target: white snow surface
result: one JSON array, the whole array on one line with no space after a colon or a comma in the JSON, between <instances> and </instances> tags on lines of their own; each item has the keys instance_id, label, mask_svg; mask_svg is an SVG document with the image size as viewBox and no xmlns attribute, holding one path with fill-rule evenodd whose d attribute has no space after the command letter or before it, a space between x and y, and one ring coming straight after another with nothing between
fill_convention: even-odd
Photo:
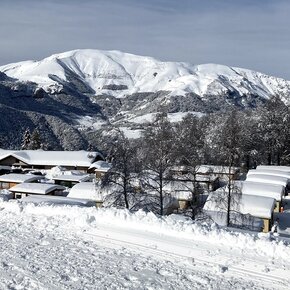
<instances>
[{"instance_id":1,"label":"white snow surface","mask_svg":"<svg viewBox=\"0 0 290 290\"><path fill-rule=\"evenodd\" d=\"M236 186L241 187L242 194L249 195L254 195L268 197L274 198L277 201L281 201L282 197L285 193L285 189L284 186L275 184L270 184L266 183L264 184L260 182L250 181L243 181L245 182L241 182L239 186L238 183L235 183Z\"/></svg>"},{"instance_id":2,"label":"white snow surface","mask_svg":"<svg viewBox=\"0 0 290 290\"><path fill-rule=\"evenodd\" d=\"M9 76L24 81L31 81L36 83L47 91L51 92L60 91L63 82L67 80L66 73L75 74L98 94L107 93L120 97L125 97L126 95L138 92L145 92L168 91L173 95L184 95L190 91L202 96L210 92L212 94L219 94L225 92L229 89L236 90L242 95L251 92L266 98L274 94L285 92L290 88L290 82L279 78L268 76L264 74L244 69L231 67L215 64L209 64L195 65L187 63L177 62L162 62L151 57L141 56L125 53L118 51L107 51L87 49L82 49L56 54L39 61L27 61L9 64L0 67L0 71L4 72ZM123 90L112 90L108 89L107 85L123 86Z\"/></svg>"},{"instance_id":3,"label":"white snow surface","mask_svg":"<svg viewBox=\"0 0 290 290\"><path fill-rule=\"evenodd\" d=\"M0 177L0 181L3 182L8 182L23 183L37 181L44 178L42 176L38 176L30 174L21 174L12 173L8 174L5 174L1 176Z\"/></svg>"},{"instance_id":4,"label":"white snow surface","mask_svg":"<svg viewBox=\"0 0 290 290\"><path fill-rule=\"evenodd\" d=\"M256 167L258 168L256 169L261 170L265 170L263 169L270 170L277 170L281 171L290 172L290 166L286 166L270 165L260 165Z\"/></svg>"},{"instance_id":5,"label":"white snow surface","mask_svg":"<svg viewBox=\"0 0 290 290\"><path fill-rule=\"evenodd\" d=\"M246 181L260 182L262 184L267 184L280 185L286 187L290 180L288 178L280 176L276 176L264 174L250 174L252 175L247 175Z\"/></svg>"},{"instance_id":6,"label":"white snow surface","mask_svg":"<svg viewBox=\"0 0 290 290\"><path fill-rule=\"evenodd\" d=\"M273 239L269 234L253 234L221 229L215 226L196 224L189 220L176 215L160 218L152 214L140 211L134 214L125 210L86 208L67 206L52 206L15 202L0 202L1 237L0 242L1 257L0 270L0 289L7 289L287 289L289 284L290 264L290 247L284 242Z\"/></svg>"},{"instance_id":7,"label":"white snow surface","mask_svg":"<svg viewBox=\"0 0 290 290\"><path fill-rule=\"evenodd\" d=\"M270 169L252 169L248 171L247 176L254 175L266 175L279 176L287 178L290 180L290 170L289 172L285 171Z\"/></svg>"},{"instance_id":8,"label":"white snow surface","mask_svg":"<svg viewBox=\"0 0 290 290\"><path fill-rule=\"evenodd\" d=\"M96 201L103 201L103 196L106 191L104 190L100 190L100 186L98 185L94 182L82 182L73 186L70 191L68 195L68 197L72 198L76 198L85 199Z\"/></svg>"}]
</instances>

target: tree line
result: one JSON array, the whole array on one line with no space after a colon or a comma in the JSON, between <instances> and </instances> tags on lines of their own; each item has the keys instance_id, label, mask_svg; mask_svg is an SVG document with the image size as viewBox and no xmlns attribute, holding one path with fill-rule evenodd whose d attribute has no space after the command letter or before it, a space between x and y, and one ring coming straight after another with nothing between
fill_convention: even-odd
<instances>
[{"instance_id":1,"label":"tree line","mask_svg":"<svg viewBox=\"0 0 290 290\"><path fill-rule=\"evenodd\" d=\"M168 119L166 114L158 114L153 122L144 129L140 139L128 139L120 129L116 129L115 134L103 141L103 149L107 154L107 158L112 164L112 170L107 174L102 182L103 186L111 186L114 190L114 196L111 200L114 205L124 207L129 209L144 208L155 205L154 211L163 215L165 210L164 202L170 197L165 189L168 183L174 179L171 169L175 166L182 166L190 173L191 179L192 203L191 201L192 217L195 218L199 188L195 178L200 164L220 165L230 167L237 166L247 170L259 164L274 164L281 165L290 163L290 148L289 144L290 122L290 109L277 97L273 97L258 108L250 110L233 110L222 113L216 113L200 116L189 114L178 123L171 123ZM228 204L231 204L231 184L228 184ZM144 188L149 195L141 194Z\"/></svg>"}]
</instances>

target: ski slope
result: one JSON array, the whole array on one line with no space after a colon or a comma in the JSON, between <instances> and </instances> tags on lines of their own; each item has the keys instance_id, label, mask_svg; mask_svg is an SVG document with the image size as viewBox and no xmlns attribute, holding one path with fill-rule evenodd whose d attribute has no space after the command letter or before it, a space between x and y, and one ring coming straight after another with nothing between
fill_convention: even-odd
<instances>
[{"instance_id":1,"label":"ski slope","mask_svg":"<svg viewBox=\"0 0 290 290\"><path fill-rule=\"evenodd\" d=\"M290 273L290 248L285 242L272 240L270 236L265 234L253 235L246 233L229 232L205 225L195 225L188 221L175 216L160 219L153 215L140 212L132 214L125 210L85 208L66 206L56 206L25 204L13 200L13 202L0 202L1 237L0 242L1 261L0 266L0 289L288 289Z\"/></svg>"}]
</instances>

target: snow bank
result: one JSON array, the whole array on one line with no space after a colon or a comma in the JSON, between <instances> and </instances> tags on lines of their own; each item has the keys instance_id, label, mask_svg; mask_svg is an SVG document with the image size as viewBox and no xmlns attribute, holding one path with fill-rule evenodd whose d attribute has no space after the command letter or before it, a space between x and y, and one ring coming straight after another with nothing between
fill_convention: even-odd
<instances>
[{"instance_id":1,"label":"snow bank","mask_svg":"<svg viewBox=\"0 0 290 290\"><path fill-rule=\"evenodd\" d=\"M232 231L220 228L215 225L193 223L190 219L175 215L160 218L152 213L147 213L140 211L133 213L126 210L116 209L111 208L109 209L84 208L69 206L51 206L28 204L22 204L17 200L12 202L0 202L0 210L4 213L12 213L15 215L19 215L29 223L33 223L33 216L37 216L42 218L42 224L49 226L52 222L55 227L65 225L67 228L86 231L93 233L98 230L98 225L104 225L108 227L116 227L120 230L132 231L136 233L140 232L144 232L149 235L152 233L157 234L165 239L169 236L176 237L194 242L197 241L223 245L227 247L231 246L246 252L250 250L270 258L277 258L281 260L290 261L290 249L288 245L281 241L271 240L271 235L262 233L256 234Z\"/></svg>"}]
</instances>

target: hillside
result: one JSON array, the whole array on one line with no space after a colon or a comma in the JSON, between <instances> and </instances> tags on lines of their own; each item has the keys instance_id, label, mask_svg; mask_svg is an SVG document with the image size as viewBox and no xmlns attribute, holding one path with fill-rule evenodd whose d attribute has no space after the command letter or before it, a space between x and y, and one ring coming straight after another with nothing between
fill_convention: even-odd
<instances>
[{"instance_id":1,"label":"hillside","mask_svg":"<svg viewBox=\"0 0 290 290\"><path fill-rule=\"evenodd\" d=\"M19 146L22 133L26 127L32 127L38 126L45 134L45 138L50 141L52 148L77 149L83 149L89 142L88 132L94 132L101 128L106 128L109 123L120 126L133 127L152 119L155 113L162 111L170 113L173 119L179 119L185 112L205 113L223 111L235 106L240 109L249 108L255 108L257 104L264 102L273 95L279 95L286 104L290 104L290 82L285 80L249 70L214 64L193 65L188 63L168 62L162 62L150 57L138 56L117 51L81 50L76 50L53 55L40 61L27 61L0 66L0 108L2 119L0 123L0 131L4 145L12 147ZM14 123L10 122L12 116Z\"/></svg>"}]
</instances>

